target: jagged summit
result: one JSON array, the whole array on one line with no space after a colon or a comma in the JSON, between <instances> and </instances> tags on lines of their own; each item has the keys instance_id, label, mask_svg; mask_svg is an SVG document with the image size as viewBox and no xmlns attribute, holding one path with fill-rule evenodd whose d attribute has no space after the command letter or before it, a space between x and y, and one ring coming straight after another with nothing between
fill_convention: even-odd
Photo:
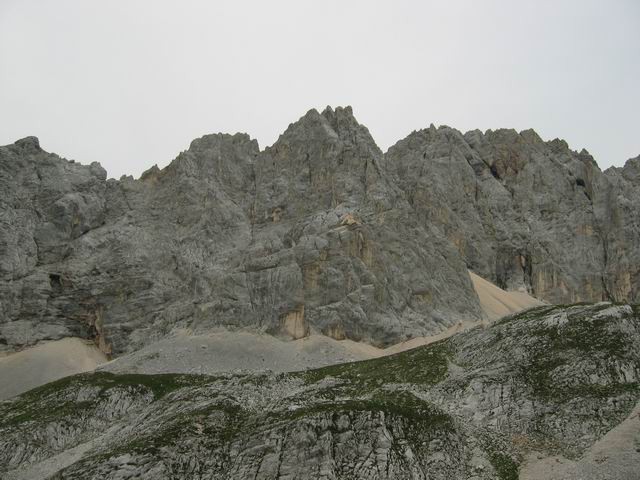
<instances>
[{"instance_id":1,"label":"jagged summit","mask_svg":"<svg viewBox=\"0 0 640 480\"><path fill-rule=\"evenodd\" d=\"M281 136L300 129L312 132L314 124L321 129L317 131L330 136L335 134L341 136L353 135L356 130L369 146L381 152L366 126L359 123L355 117L351 106L341 106L333 107L328 105L320 113L316 108L312 108L296 122L291 123ZM431 123L429 127L413 131L404 139L398 141L397 143L418 135L437 134L459 134L466 138L482 137L489 136L503 138L509 138L513 141L518 138L533 144L544 143L555 149L566 150L576 153L578 152L570 149L566 141L558 138L544 142L534 129L526 129L518 132L514 129L505 128L489 129L483 132L477 129L463 132L447 125L435 125ZM205 135L195 139L191 143L188 150L202 150L219 145L222 139L232 139L233 143L249 141L255 143L259 152L273 148L279 140L262 150L258 147L257 140L251 138L249 134L240 132L233 134L219 132ZM34 136L28 136L13 143L31 153L42 153L38 138ZM580 152L581 155L589 155L588 151L583 148ZM99 165L98 161L92 163ZM394 148L395 144L388 148ZM153 166L147 170L152 170Z\"/></svg>"},{"instance_id":2,"label":"jagged summit","mask_svg":"<svg viewBox=\"0 0 640 480\"><path fill-rule=\"evenodd\" d=\"M189 146L189 150L194 151L203 151L212 148L216 148L225 142L229 142L235 144L254 143L258 147L257 140L253 139L246 133L236 133L234 134L220 133L208 134L193 140Z\"/></svg>"},{"instance_id":3,"label":"jagged summit","mask_svg":"<svg viewBox=\"0 0 640 480\"><path fill-rule=\"evenodd\" d=\"M13 144L26 152L32 153L36 153L41 151L39 140L36 136L29 136L18 140Z\"/></svg>"},{"instance_id":4,"label":"jagged summit","mask_svg":"<svg viewBox=\"0 0 640 480\"><path fill-rule=\"evenodd\" d=\"M633 181L636 185L640 184L640 155L626 161L622 169L623 176L631 181Z\"/></svg>"},{"instance_id":5,"label":"jagged summit","mask_svg":"<svg viewBox=\"0 0 640 480\"><path fill-rule=\"evenodd\" d=\"M381 152L366 127L357 121L350 106L333 108L328 105L321 113L315 109L311 109L297 121L291 124L273 145L269 146L264 150L272 150L288 139L301 134L308 136L309 140L316 139L321 139L325 137L339 139L350 142L357 142L370 148L377 156Z\"/></svg>"}]
</instances>

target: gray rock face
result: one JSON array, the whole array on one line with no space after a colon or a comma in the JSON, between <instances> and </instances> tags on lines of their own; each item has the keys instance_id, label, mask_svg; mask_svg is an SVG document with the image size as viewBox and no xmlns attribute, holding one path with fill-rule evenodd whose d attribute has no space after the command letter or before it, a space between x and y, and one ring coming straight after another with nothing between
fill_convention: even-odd
<instances>
[{"instance_id":1,"label":"gray rock face","mask_svg":"<svg viewBox=\"0 0 640 480\"><path fill-rule=\"evenodd\" d=\"M7 350L47 338L93 335L104 351L115 354L132 350L178 326L203 331L214 327L251 328L298 338L313 330L332 336L384 344L444 329L462 318L478 319L482 316L462 259L438 231L417 221L402 192L381 171L382 155L365 128L357 123L348 108L317 113L314 109L290 127L273 146L260 153L256 142L245 135L210 135L197 140L165 169L152 168L139 179L107 180L99 166L83 167L42 152L31 139L2 149L3 215L18 228L4 231L1 338Z\"/></svg>"},{"instance_id":2,"label":"gray rock face","mask_svg":"<svg viewBox=\"0 0 640 480\"><path fill-rule=\"evenodd\" d=\"M637 174L640 159L629 160L624 169L611 169L603 174L586 150L579 153L570 150L563 140L544 142L531 130L518 133L513 130L461 133L448 127L432 128L415 132L393 146L385 156L385 168L405 192L421 221L436 226L456 247L471 269L505 289L525 288L536 297L554 303L606 300L638 301L639 265L637 251L640 240L640 212L637 208L640 178Z\"/></svg>"},{"instance_id":3,"label":"gray rock face","mask_svg":"<svg viewBox=\"0 0 640 480\"><path fill-rule=\"evenodd\" d=\"M283 134L275 144L258 157L255 166L255 202L253 206L253 240L247 250L244 269L250 282L254 302L268 314L258 319L261 324L272 325L271 311L275 310L280 318L281 326L295 337L311 326L334 338L346 337L384 343L414 336L418 332L437 331L461 318L479 318L480 312L472 286L464 272L465 266L450 244L431 226L418 223L401 190L387 178L381 168L382 155L367 130L356 122L349 108L318 112L312 110Z\"/></svg>"},{"instance_id":4,"label":"gray rock face","mask_svg":"<svg viewBox=\"0 0 640 480\"><path fill-rule=\"evenodd\" d=\"M94 338L103 351L114 355L134 350L178 327L204 332L213 328L250 329L297 338L312 332L384 345L415 336L435 334L461 320L478 320L482 315L466 267L506 288L525 288L534 295L551 302L610 299L636 301L639 294L639 159L629 161L626 167L601 173L588 154L571 152L562 141L544 143L532 132L460 132L444 127L414 133L382 155L366 128L357 123L349 107L309 112L285 131L274 145L262 151L247 135L209 135L196 140L165 169L151 168L138 179L106 180L106 172L97 164L84 166L42 151L32 136L0 150L0 348L8 352L42 340L74 336Z\"/></svg>"},{"instance_id":5,"label":"gray rock face","mask_svg":"<svg viewBox=\"0 0 640 480\"><path fill-rule=\"evenodd\" d=\"M82 374L57 381L0 404L0 474L7 479L73 478L132 479L244 479L248 478L307 479L517 479L522 460L529 455L580 457L630 414L640 399L640 311L637 306L602 304L588 306L542 307L505 319L485 329L477 328L442 341L388 357L297 373L239 376ZM631 480L640 464L637 453L625 473L612 466L603 479ZM588 469L581 478L595 478Z\"/></svg>"},{"instance_id":6,"label":"gray rock face","mask_svg":"<svg viewBox=\"0 0 640 480\"><path fill-rule=\"evenodd\" d=\"M68 278L57 266L72 254L74 244L80 242L87 232L104 224L106 217L106 172L96 163L86 166L63 160L40 149L37 139L29 137L0 149L0 216L2 223L0 235L0 343L10 347L36 342L42 339L71 335L88 336L92 310L83 304L92 299L90 295L70 292ZM81 291L86 290L86 285L75 289Z\"/></svg>"},{"instance_id":7,"label":"gray rock face","mask_svg":"<svg viewBox=\"0 0 640 480\"><path fill-rule=\"evenodd\" d=\"M623 168L611 168L605 171L606 181L600 176L598 186L601 193L598 199L602 222L604 249L606 262L604 272L605 283L612 298L619 299L629 298L637 300L640 296L640 269L639 265L640 253L640 219L640 156L633 159L628 160Z\"/></svg>"}]
</instances>

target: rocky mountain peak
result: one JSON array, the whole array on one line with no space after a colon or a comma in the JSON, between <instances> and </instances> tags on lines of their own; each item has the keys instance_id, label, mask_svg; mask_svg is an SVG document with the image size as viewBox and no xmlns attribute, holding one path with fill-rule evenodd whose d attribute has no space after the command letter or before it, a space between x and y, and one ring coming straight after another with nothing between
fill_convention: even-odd
<instances>
[{"instance_id":1,"label":"rocky mountain peak","mask_svg":"<svg viewBox=\"0 0 640 480\"><path fill-rule=\"evenodd\" d=\"M229 134L223 133L205 135L192 141L188 150L192 152L204 152L220 148L223 144L239 145L243 146L249 144L256 147L259 151L257 140L251 138L248 134L244 133Z\"/></svg>"},{"instance_id":2,"label":"rocky mountain peak","mask_svg":"<svg viewBox=\"0 0 640 480\"><path fill-rule=\"evenodd\" d=\"M39 139L35 136L28 136L17 141L13 144L25 153L38 153L42 151L40 147Z\"/></svg>"},{"instance_id":3,"label":"rocky mountain peak","mask_svg":"<svg viewBox=\"0 0 640 480\"><path fill-rule=\"evenodd\" d=\"M640 185L640 155L626 161L624 166L622 169L622 175L628 180L636 185Z\"/></svg>"},{"instance_id":4,"label":"rocky mountain peak","mask_svg":"<svg viewBox=\"0 0 640 480\"><path fill-rule=\"evenodd\" d=\"M338 136L327 119L314 108L313 108L295 122L291 123L283 133L273 145L265 148L265 152L273 149L277 149L280 144L284 144L293 139L302 136L308 136L310 140L330 138L337 138Z\"/></svg>"},{"instance_id":5,"label":"rocky mountain peak","mask_svg":"<svg viewBox=\"0 0 640 480\"><path fill-rule=\"evenodd\" d=\"M538 144L545 143L534 129L525 129L520 132L519 135L529 143L534 144Z\"/></svg>"},{"instance_id":6,"label":"rocky mountain peak","mask_svg":"<svg viewBox=\"0 0 640 480\"><path fill-rule=\"evenodd\" d=\"M353 114L353 110L350 106L342 107L338 107L334 110L328 105L321 115L325 117L333 129L343 141L359 144L360 147L364 146L368 149L372 149L372 154L377 155L382 154L366 127L358 122Z\"/></svg>"},{"instance_id":7,"label":"rocky mountain peak","mask_svg":"<svg viewBox=\"0 0 640 480\"><path fill-rule=\"evenodd\" d=\"M551 149L554 153L561 153L566 152L570 150L568 145L566 141L562 139L556 138L546 143Z\"/></svg>"},{"instance_id":8,"label":"rocky mountain peak","mask_svg":"<svg viewBox=\"0 0 640 480\"><path fill-rule=\"evenodd\" d=\"M83 166L41 151L34 159L38 141L26 139L0 149L0 185L4 200L2 218L9 227L0 231L0 292L0 349L13 350L26 344L73 335L94 339L113 354L129 351L180 326L205 331L215 327L255 329L296 338L314 332L384 345L415 336L438 333L461 319L477 320L483 316L466 269L508 290L523 290L545 301L563 303L600 300L635 301L640 297L638 211L636 158L624 168L602 174L585 152L572 152L563 141L543 142L532 130L471 131L464 134L449 126L415 131L382 154L366 128L357 122L350 107L309 111L263 151L247 134L214 134L198 138L166 168L151 168L139 179L108 180L99 165Z\"/></svg>"}]
</instances>

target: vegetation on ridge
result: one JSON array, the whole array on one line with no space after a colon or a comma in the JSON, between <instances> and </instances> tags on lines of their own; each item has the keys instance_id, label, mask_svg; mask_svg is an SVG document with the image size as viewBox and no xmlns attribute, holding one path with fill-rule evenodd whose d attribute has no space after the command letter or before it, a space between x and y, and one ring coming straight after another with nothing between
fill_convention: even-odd
<instances>
[{"instance_id":1,"label":"vegetation on ridge","mask_svg":"<svg viewBox=\"0 0 640 480\"><path fill-rule=\"evenodd\" d=\"M487 328L476 328L442 341L386 357L288 374L220 375L118 375L102 372L66 378L33 390L13 400L0 403L0 459L8 464L21 447L33 458L44 458L93 438L102 438L80 460L63 470L69 478L86 475L109 464L116 469L120 460L139 465L162 465L163 471L189 476L208 471L226 479L235 468L253 468L274 453L285 464L288 452L306 458L328 455L337 472L347 478L360 478L354 463L362 452L378 449L385 454L372 462L380 468L407 473L411 468L434 469L458 476L472 472L480 478L516 479L523 454L533 448L574 458L624 417L640 398L638 386L640 326L637 307L604 304L537 308L507 318ZM45 435L56 435L54 442L30 441ZM114 424L122 426L112 434L108 430ZM295 462L286 468L304 468Z\"/></svg>"}]
</instances>

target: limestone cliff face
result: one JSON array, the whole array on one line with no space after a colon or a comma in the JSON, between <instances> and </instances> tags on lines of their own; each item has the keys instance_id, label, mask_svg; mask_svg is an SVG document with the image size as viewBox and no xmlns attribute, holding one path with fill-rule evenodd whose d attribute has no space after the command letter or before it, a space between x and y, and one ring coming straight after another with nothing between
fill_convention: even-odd
<instances>
[{"instance_id":1,"label":"limestone cliff face","mask_svg":"<svg viewBox=\"0 0 640 480\"><path fill-rule=\"evenodd\" d=\"M454 249L437 230L418 222L402 192L381 169L382 155L366 128L358 124L349 108L319 112L313 110L287 129L274 145L258 155L254 165L255 181L255 198L252 210L252 238L244 257L244 269L260 324L271 327L273 312L304 323L327 335L387 343L412 336L419 332L436 331L454 323L460 318L479 318L480 312L471 284L464 272L465 265Z\"/></svg>"},{"instance_id":2,"label":"limestone cliff face","mask_svg":"<svg viewBox=\"0 0 640 480\"><path fill-rule=\"evenodd\" d=\"M5 350L46 339L70 336L94 337L105 352L117 354L134 349L180 326L202 331L216 327L254 329L298 338L312 331L382 344L439 331L462 319L479 319L482 315L461 257L436 229L418 222L402 191L381 170L382 155L367 131L353 117L350 108L319 112L312 110L289 128L273 146L260 153L257 143L245 135L210 135L196 140L165 169L151 168L138 179L105 180L105 172L97 165L81 166L40 150L35 140L29 139L1 149L3 216L16 229L3 229L1 301L3 310L0 333Z\"/></svg>"},{"instance_id":3,"label":"limestone cliff face","mask_svg":"<svg viewBox=\"0 0 640 480\"><path fill-rule=\"evenodd\" d=\"M604 179L599 178L598 188L601 193L598 198L602 224L604 252L606 262L603 276L608 293L613 299L632 299L637 302L640 296L640 163L640 156L633 159L628 160L623 168L610 168L604 172Z\"/></svg>"},{"instance_id":4,"label":"limestone cliff face","mask_svg":"<svg viewBox=\"0 0 640 480\"><path fill-rule=\"evenodd\" d=\"M106 172L96 163L84 166L58 158L41 150L36 138L30 137L0 149L0 216L2 223L0 230L0 345L10 348L44 339L72 335L101 337L102 311L87 283L72 284L68 268L60 268L65 262L72 259L75 246L83 242L86 234L104 224L107 217L106 197L107 193ZM90 272L91 266L81 267Z\"/></svg>"},{"instance_id":5,"label":"limestone cliff face","mask_svg":"<svg viewBox=\"0 0 640 480\"><path fill-rule=\"evenodd\" d=\"M293 338L315 332L382 345L443 330L461 320L477 320L482 314L466 268L506 288L522 288L551 303L610 299L636 302L639 295L639 159L630 160L624 168L601 172L589 154L572 152L563 141L544 142L532 131L460 132L445 127L415 132L383 154L348 107L309 112L283 133L276 143L262 151L248 135L208 135L196 140L165 169L151 168L139 178L106 179L106 172L96 163L84 166L43 151L33 136L0 149L0 348L9 351L43 340L71 336L93 338L105 353L117 354L133 350L179 327L203 331L215 328L248 328Z\"/></svg>"},{"instance_id":6,"label":"limestone cliff face","mask_svg":"<svg viewBox=\"0 0 640 480\"><path fill-rule=\"evenodd\" d=\"M385 168L403 190L422 222L434 225L453 243L472 270L506 289L524 288L537 297L553 303L608 300L638 301L638 263L637 249L640 242L638 199L637 159L629 161L624 169L611 169L603 174L589 153L571 151L563 140L544 142L532 131L516 132L512 130L461 133L448 127L432 128L415 132L391 148L385 158Z\"/></svg>"}]
</instances>

